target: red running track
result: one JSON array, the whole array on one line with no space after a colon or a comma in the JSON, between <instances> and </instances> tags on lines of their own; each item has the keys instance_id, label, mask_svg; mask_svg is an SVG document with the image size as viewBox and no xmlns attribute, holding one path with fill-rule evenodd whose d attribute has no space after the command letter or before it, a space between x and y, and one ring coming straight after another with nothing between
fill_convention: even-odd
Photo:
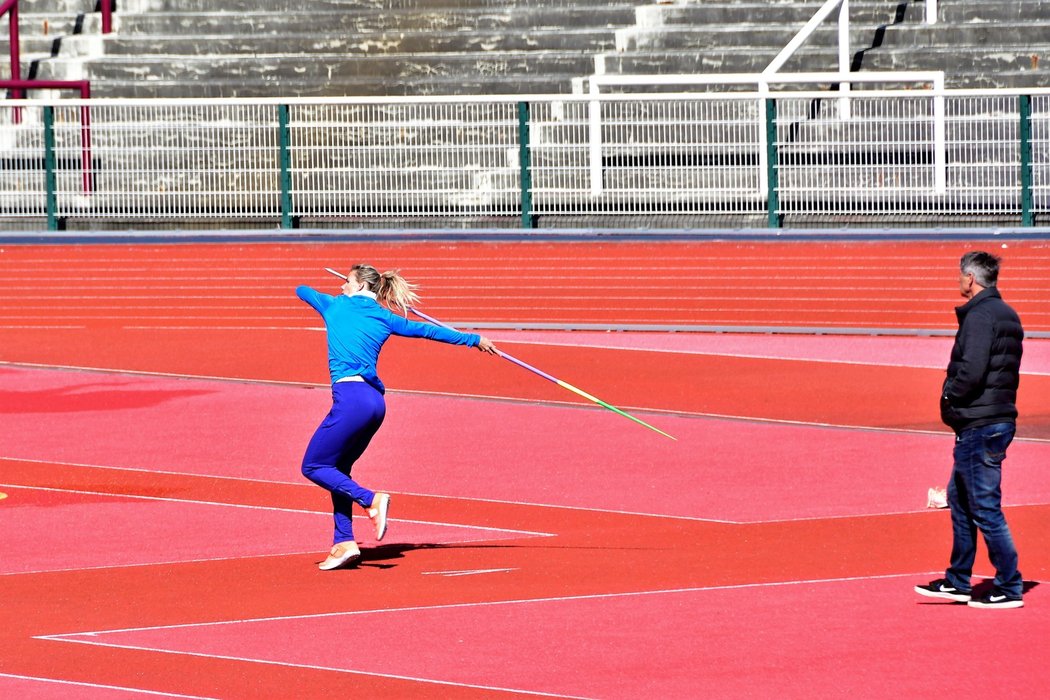
<instances>
[{"instance_id":1,"label":"red running track","mask_svg":"<svg viewBox=\"0 0 1050 700\"><path fill-rule=\"evenodd\" d=\"M324 266L343 268L365 260L382 269L398 268L422 286L426 311L448 322L697 326L860 328L947 330L953 328L958 258L967 250L990 247L1004 258L1001 285L1031 331L1050 331L1050 244L1039 241L929 243L896 241L861 243L806 242L572 243L363 243L140 246L9 246L0 253L0 297L10 302L0 312L0 327L63 329L86 326L300 328L313 322L291 292L300 283L336 289Z\"/></svg>"},{"instance_id":2,"label":"red running track","mask_svg":"<svg viewBox=\"0 0 1050 700\"><path fill-rule=\"evenodd\" d=\"M1009 619L915 599L910 586L934 575L945 554L947 514L922 510L925 487L944 481L951 440L946 436L644 414L679 437L675 444L598 410L417 394L390 395L391 417L360 469L360 478L390 486L396 495L391 540L377 547L361 527L366 563L357 570L322 574L315 569L328 529L324 494L295 477L298 453L327 403L325 391L280 385L7 367L1 376L10 413L2 425L0 529L24 534L8 541L0 583L8 617L0 632L0 688L28 696L119 688L230 699L366 692L379 697L486 697L543 693L558 696L616 698L648 693L671 697L812 697L814 690L880 698L888 688L909 693L1018 691L1050 680L1029 655L1030 641L1048 621L1039 586L1029 592L1027 607ZM1008 508L1030 583L1050 577L1050 486L1040 475L1050 443L1020 440L1009 456ZM937 645L946 624L964 625L998 646L1010 678L964 679L927 673L959 660L977 664L984 648ZM872 484L868 464L883 477Z\"/></svg>"},{"instance_id":3,"label":"red running track","mask_svg":"<svg viewBox=\"0 0 1050 700\"><path fill-rule=\"evenodd\" d=\"M706 355L683 347L629 348L536 344L512 333L499 340L516 354L640 415L679 437L675 444L602 410L559 403L570 398L497 360L460 349L399 341L383 359L391 412L359 475L395 491L394 540L377 547L364 533L365 563L360 569L323 575L315 569L327 530L325 495L296 477L300 449L326 406L325 378L322 336L307 313L260 318L250 297L235 328L208 308L188 309L174 290L163 291L159 265L137 282L144 306L96 302L108 312L62 310L31 320L24 304L7 303L0 361L156 372L159 376L0 366L0 492L0 528L29 531L6 552L0 584L6 619L0 630L0 695L51 697L137 697L148 691L223 698L296 697L367 693L376 697L513 697L536 693L582 697L800 697L1029 693L1050 683L1032 645L1050 621L1041 584L1050 577L1050 487L1041 472L1047 458L1045 344L1028 345L1039 359L1023 380L1023 414L1032 417L1008 459L1007 503L1030 589L1025 609L995 615L915 598L910 586L935 576L947 554L947 514L922 509L926 488L946 479L952 440L936 424L937 363L894 360L881 338L846 363L835 338L805 357L735 337ZM970 676L944 670L984 664L986 646L945 647L944 630L961 628L997 649L1002 674ZM151 253L234 258L257 247L157 247ZM211 294L237 296L240 282L216 276ZM287 260L310 253L326 263L333 250L288 246ZM910 351L893 338L894 353L926 357L920 338ZM170 374L240 378L248 382L171 378ZM124 271L147 267L131 247ZM946 294L939 314L957 303ZM262 541L250 541L255 520Z\"/></svg>"}]
</instances>

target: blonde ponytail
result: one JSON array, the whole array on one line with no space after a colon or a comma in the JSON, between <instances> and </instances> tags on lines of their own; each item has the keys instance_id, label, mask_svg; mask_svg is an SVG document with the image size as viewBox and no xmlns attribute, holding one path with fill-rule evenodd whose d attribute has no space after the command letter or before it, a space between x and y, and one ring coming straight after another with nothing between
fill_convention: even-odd
<instances>
[{"instance_id":1,"label":"blonde ponytail","mask_svg":"<svg viewBox=\"0 0 1050 700\"><path fill-rule=\"evenodd\" d=\"M382 273L376 291L378 299L389 306L398 307L406 316L409 306L419 303L419 298L415 291L419 287L409 282L401 276L399 269Z\"/></svg>"},{"instance_id":2,"label":"blonde ponytail","mask_svg":"<svg viewBox=\"0 0 1050 700\"><path fill-rule=\"evenodd\" d=\"M407 316L408 308L419 302L419 298L415 291L419 286L409 282L400 274L400 270L387 271L381 274L373 267L369 265L354 265L352 269L358 280L376 294L378 300L390 307L395 307Z\"/></svg>"}]
</instances>

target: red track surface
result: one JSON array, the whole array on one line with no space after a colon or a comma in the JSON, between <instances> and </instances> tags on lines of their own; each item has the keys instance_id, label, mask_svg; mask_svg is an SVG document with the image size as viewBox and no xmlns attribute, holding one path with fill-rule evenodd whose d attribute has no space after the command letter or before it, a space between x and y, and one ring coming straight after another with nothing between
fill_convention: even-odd
<instances>
[{"instance_id":1,"label":"red track surface","mask_svg":"<svg viewBox=\"0 0 1050 700\"><path fill-rule=\"evenodd\" d=\"M675 444L604 411L557 404L572 397L494 359L432 344L397 342L383 358L392 411L358 476L395 490L394 539L376 548L365 536L366 562L357 570L323 574L314 569L326 532L327 498L295 474L301 448L326 405L326 391L293 386L325 383L322 337L309 313L288 295L298 281L330 286L316 269L361 258L399 266L428 286L428 310L449 321L541 318L566 322L719 323L694 296L672 303L668 283L646 287L647 308L619 304L629 269L679 267L708 281L730 268L758 267L774 287L812 266L827 283L836 265L850 275L840 317L823 300L748 304L747 324L888 326L902 315L875 311L860 276L922 266L931 298L909 291L907 327L950 327L954 262L966 245L742 245L324 246L7 248L1 255L0 361L290 382L291 386L0 367L0 492L0 528L28 533L6 545L1 587L0 696L135 697L134 689L222 698L333 696L349 692L377 697L487 697L535 692L590 697L782 697L976 694L1042 697L1050 672L1034 655L1049 618L1042 586L1030 590L1024 610L995 613L924 603L909 590L944 566L948 543L947 514L920 509L925 490L947 476L951 440L945 433L906 433L704 418L710 414L863 427L935 429L940 369L891 363L852 364L603 348L506 344L512 353L621 406L658 411L642 417L679 437ZM1050 393L1045 372L1022 379L1023 432L1007 460L1007 502L1027 581L1050 578L1050 490L1039 469L1049 458ZM599 266L616 309L574 308L565 282ZM1029 291L1004 273L1003 286L1031 329L1047 328L1046 277ZM1007 269L1034 277L1049 270L1041 247L1010 243ZM509 279L527 299L509 311L483 302L498 280ZM461 303L454 277L463 270L488 278ZM1001 673L971 677L951 671L983 664L993 647ZM536 294L537 274L559 292L557 302ZM498 400L404 393L396 390L482 394ZM944 645L949 629L981 644ZM1030 343L1031 350L1045 362L1046 344Z\"/></svg>"},{"instance_id":2,"label":"red track surface","mask_svg":"<svg viewBox=\"0 0 1050 700\"><path fill-rule=\"evenodd\" d=\"M335 288L324 266L344 267L366 260L381 268L396 267L423 287L427 311L448 322L569 323L843 327L951 329L959 255L988 243L903 242L863 243L794 242L790 243L611 243L257 244L243 245L6 247L0 255L0 297L17 303L3 308L0 325L45 326L217 326L298 328L315 322L290 291L299 283ZM1002 286L1030 330L1050 331L1050 243L1011 241L1008 248L992 248L1004 258Z\"/></svg>"}]
</instances>

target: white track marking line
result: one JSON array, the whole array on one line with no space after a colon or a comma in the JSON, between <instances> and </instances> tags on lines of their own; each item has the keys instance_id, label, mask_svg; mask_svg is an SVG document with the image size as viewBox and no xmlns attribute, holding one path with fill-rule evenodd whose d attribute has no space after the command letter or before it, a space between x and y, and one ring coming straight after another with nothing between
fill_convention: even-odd
<instances>
[{"instance_id":1,"label":"white track marking line","mask_svg":"<svg viewBox=\"0 0 1050 700\"><path fill-rule=\"evenodd\" d=\"M16 461L36 464L66 466L150 474L159 474L207 479L225 480L252 483L290 486L313 490L317 488L315 484L309 483L244 477L176 471L169 470L84 463L10 456L0 456L0 461Z\"/></svg>"},{"instance_id":2,"label":"white track marking line","mask_svg":"<svg viewBox=\"0 0 1050 700\"><path fill-rule=\"evenodd\" d=\"M25 324L17 325L8 325L0 325L0 329L7 330L25 330L29 329L40 330L79 330L86 329L86 326L72 325L46 325L42 324L38 325Z\"/></svg>"},{"instance_id":3,"label":"white track marking line","mask_svg":"<svg viewBox=\"0 0 1050 700\"><path fill-rule=\"evenodd\" d=\"M639 517L734 525L753 525L828 520L835 520L883 517L934 512L922 506L912 510L851 514L807 516L761 520L740 520L661 513L631 511L627 510L548 503L427 493L399 491L394 493L415 497L510 505L531 508L543 508ZM279 482L223 476L214 477L190 473L129 468L16 458L0 456L0 461L17 461L150 473L161 473L171 475L246 481L260 483L303 486L289 482ZM455 527L519 534L529 537L555 537L556 533L536 532L457 523L425 521L396 518L394 522ZM241 506L301 513L326 514L321 511L305 511L262 506ZM46 489L32 486L0 484L3 488L21 488L76 492L64 489ZM137 498L211 504L207 502L144 496L131 496ZM1046 503L1012 503L1003 506L1009 508L1046 506ZM93 495L125 495L87 492ZM213 505L238 505L234 504L215 503ZM1050 443L1050 439L1039 441ZM365 516L353 516L360 519Z\"/></svg>"},{"instance_id":4,"label":"white track marking line","mask_svg":"<svg viewBox=\"0 0 1050 700\"><path fill-rule=\"evenodd\" d=\"M510 572L520 570L519 567L512 567L510 568L476 569L470 570L431 571L421 572L421 575L434 575L446 577L454 577L494 573Z\"/></svg>"},{"instance_id":5,"label":"white track marking line","mask_svg":"<svg viewBox=\"0 0 1050 700\"><path fill-rule=\"evenodd\" d=\"M579 506L551 504L484 498L401 492L405 495L440 498L507 505L513 505L534 508L545 508L628 516L732 525L754 525L827 520L857 519L896 516L945 511L945 509L931 509L924 507L918 507L913 510L832 515L805 516L794 518L789 518L762 520L737 520L635 511ZM1025 507L1038 507L1048 505L1045 503L1011 503L1003 506L1008 508Z\"/></svg>"},{"instance_id":6,"label":"white track marking line","mask_svg":"<svg viewBox=\"0 0 1050 700\"><path fill-rule=\"evenodd\" d=\"M525 507L548 508L614 514L730 524L741 524L736 521L708 518L639 512L611 509L509 500L426 493L398 491L394 493L415 497L521 506ZM77 463L0 456L0 461L17 461L51 465L57 465L125 471L195 477L205 479L211 478L269 484L288 485L307 488L317 488L312 485L289 482L222 476L201 475L193 473ZM533 536L553 536L552 533L534 533L517 530L505 530L509 532L520 532ZM488 528L480 526L439 523L453 526L495 530L500 528ZM422 521L414 521L398 518L393 520L400 522L426 523ZM20 486L29 489L38 487ZM144 498L153 498L148 496L140 496Z\"/></svg>"},{"instance_id":7,"label":"white track marking line","mask_svg":"<svg viewBox=\"0 0 1050 700\"><path fill-rule=\"evenodd\" d=\"M73 681L33 676L29 676L0 672L0 678L10 678L20 680L37 681L41 682L109 690L117 690L131 693L144 694L154 696L177 698L184 698L194 700L218 700L209 696L198 696L147 690L143 689L78 681Z\"/></svg>"},{"instance_id":8,"label":"white track marking line","mask_svg":"<svg viewBox=\"0 0 1050 700\"><path fill-rule=\"evenodd\" d=\"M75 371L88 373L117 374L175 379L185 379L280 386L306 388L330 388L330 383L303 382L287 380L273 380L179 373L129 369L96 367L0 361L0 366L34 369L61 371Z\"/></svg>"},{"instance_id":9,"label":"white track marking line","mask_svg":"<svg viewBox=\"0 0 1050 700\"><path fill-rule=\"evenodd\" d=\"M894 433L947 436L951 434L942 431L843 424L700 412L632 406L619 406L624 410L657 415L688 418L727 420L809 427ZM0 361L0 367L4 366L37 369L112 374L253 384L302 388L329 388L329 383L321 383L214 376L138 370L59 365ZM548 399L542 400L490 395L405 389L389 388L387 393L494 401L526 405L545 405L588 410L601 413L604 409L588 404ZM1040 443L1050 443L1050 438L1015 437L1014 442L1022 441Z\"/></svg>"},{"instance_id":10,"label":"white track marking line","mask_svg":"<svg viewBox=\"0 0 1050 700\"><path fill-rule=\"evenodd\" d=\"M0 573L0 577L7 577L93 571L118 570L159 566L177 566L185 564L192 564L264 559L269 558L294 557L312 555L318 557L318 563L324 556L324 552L317 549L313 549L306 551L294 551L278 553L223 557L211 557L188 559L149 561L119 564L76 567L6 572Z\"/></svg>"},{"instance_id":11,"label":"white track marking line","mask_svg":"<svg viewBox=\"0 0 1050 700\"><path fill-rule=\"evenodd\" d=\"M589 348L625 351L650 352L654 353L747 359L823 364L862 366L896 367L908 369L925 369L943 371L944 366L931 364L907 364L896 362L868 361L833 359L825 359L792 355L719 352L707 350L672 349L623 346L592 343L571 343L534 341L506 339L497 341L507 345L526 345L550 347ZM1021 375L1032 376L1050 376L1050 372L1022 371ZM490 334L495 336L496 332Z\"/></svg>"},{"instance_id":12,"label":"white track marking line","mask_svg":"<svg viewBox=\"0 0 1050 700\"><path fill-rule=\"evenodd\" d=\"M265 506L214 501L133 494L87 490L71 488L63 488L27 485L21 484L4 484L0 483L0 487L5 488L76 494L138 500L182 503L196 505L225 507L311 515L324 515L331 516L330 512L325 511L284 508L275 506Z\"/></svg>"},{"instance_id":13,"label":"white track marking line","mask_svg":"<svg viewBox=\"0 0 1050 700\"><path fill-rule=\"evenodd\" d=\"M90 644L107 635L195 628L216 627L243 624L321 619L337 617L470 608L482 608L499 606L641 597L685 593L764 588L864 581L932 575L944 572L939 570L862 576L809 579L790 579L781 581L716 585L651 590L510 599L492 601L470 602L339 611L334 612L285 615L215 621L75 632L38 636L34 639L77 642ZM75 639L88 636L90 640Z\"/></svg>"},{"instance_id":14,"label":"white track marking line","mask_svg":"<svg viewBox=\"0 0 1050 700\"><path fill-rule=\"evenodd\" d=\"M170 502L197 505L226 507L287 513L325 516L331 517L330 511L295 509L272 506L265 506L215 501L118 493L86 490L0 483L1 488L30 490L121 498L152 501ZM389 518L392 522L431 526L461 528L519 535L526 537L546 537L557 536L553 533L545 533L498 527L398 518ZM367 515L353 515L354 520L367 520Z\"/></svg>"},{"instance_id":15,"label":"white track marking line","mask_svg":"<svg viewBox=\"0 0 1050 700\"><path fill-rule=\"evenodd\" d=\"M95 646L169 654L173 655L261 664L279 667L326 671L352 675L408 681L448 687L467 688L492 692L498 692L541 697L560 698L568 700L592 700L584 696L576 696L513 688L456 682L388 673L373 672L309 664L274 661L227 655L175 651L130 645L123 645L58 638L49 640L86 644Z\"/></svg>"}]
</instances>

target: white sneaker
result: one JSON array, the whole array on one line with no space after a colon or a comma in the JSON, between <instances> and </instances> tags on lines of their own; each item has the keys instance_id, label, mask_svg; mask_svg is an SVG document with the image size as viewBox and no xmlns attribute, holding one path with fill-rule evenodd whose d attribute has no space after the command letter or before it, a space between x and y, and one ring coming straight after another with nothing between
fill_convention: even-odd
<instances>
[{"instance_id":1,"label":"white sneaker","mask_svg":"<svg viewBox=\"0 0 1050 700\"><path fill-rule=\"evenodd\" d=\"M381 541L386 534L387 526L387 515L391 498L389 494L376 492L372 505L368 508L367 513L375 528L375 537L376 541Z\"/></svg>"},{"instance_id":2,"label":"white sneaker","mask_svg":"<svg viewBox=\"0 0 1050 700\"><path fill-rule=\"evenodd\" d=\"M325 560L318 565L318 568L322 570L330 570L338 568L356 561L361 554L356 542L350 541L337 544L333 546Z\"/></svg>"}]
</instances>

